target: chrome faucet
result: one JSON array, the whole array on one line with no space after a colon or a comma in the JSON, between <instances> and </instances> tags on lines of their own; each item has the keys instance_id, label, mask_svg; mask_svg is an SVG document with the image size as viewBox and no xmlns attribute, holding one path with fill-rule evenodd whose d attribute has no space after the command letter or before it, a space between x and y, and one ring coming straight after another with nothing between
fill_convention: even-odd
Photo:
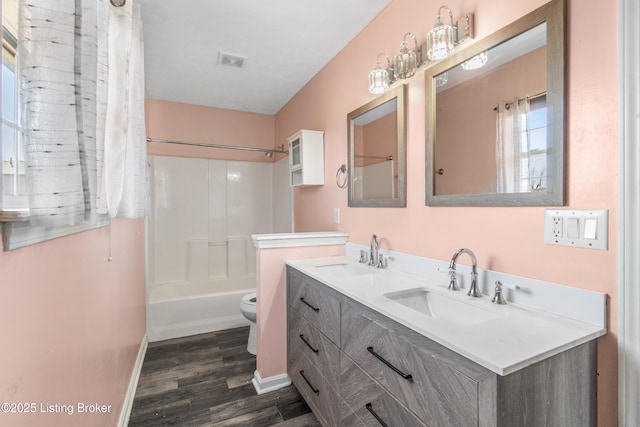
<instances>
[{"instance_id":1,"label":"chrome faucet","mask_svg":"<svg viewBox=\"0 0 640 427\"><path fill-rule=\"evenodd\" d=\"M374 233L371 238L370 249L370 253L368 265L376 267L378 264L379 241L376 235Z\"/></svg>"},{"instance_id":2,"label":"chrome faucet","mask_svg":"<svg viewBox=\"0 0 640 427\"><path fill-rule=\"evenodd\" d=\"M473 252L466 248L462 248L455 252L451 260L449 267L449 272L450 280L449 289L455 291L459 290L456 277L456 264L458 256L463 253L467 253L470 257L472 262L471 283L467 295L475 297L481 297L482 295L478 288L477 281L477 261L475 256Z\"/></svg>"}]
</instances>

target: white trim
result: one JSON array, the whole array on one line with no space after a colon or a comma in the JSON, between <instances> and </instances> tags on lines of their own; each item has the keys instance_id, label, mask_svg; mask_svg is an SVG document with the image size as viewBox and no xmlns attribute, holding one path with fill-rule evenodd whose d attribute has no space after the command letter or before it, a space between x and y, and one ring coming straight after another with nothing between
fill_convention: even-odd
<instances>
[{"instance_id":1,"label":"white trim","mask_svg":"<svg viewBox=\"0 0 640 427\"><path fill-rule=\"evenodd\" d=\"M254 378L252 379L252 383L258 395L266 393L280 389L287 386L291 385L291 380L287 374L281 374L269 377L262 379L258 371L256 370L254 373Z\"/></svg>"},{"instance_id":2,"label":"white trim","mask_svg":"<svg viewBox=\"0 0 640 427\"><path fill-rule=\"evenodd\" d=\"M148 343L148 336L145 334L142 340L134 367L127 392L120 415L119 427L127 427L128 425L135 394L147 349Z\"/></svg>"},{"instance_id":3,"label":"white trim","mask_svg":"<svg viewBox=\"0 0 640 427\"><path fill-rule=\"evenodd\" d=\"M208 315L195 310L194 315L200 315L201 319L190 321L186 321L178 314L179 320L174 324L166 323L156 320L155 310L152 302L148 307L148 312L150 312L151 322L147 327L150 342L154 342L223 330L231 329L239 327L249 326L250 322L240 313L240 303L230 305L231 309L239 312L231 315L212 317L218 313L213 312ZM180 304L183 300L167 301L170 307L175 307ZM202 300L197 302L206 302L206 296ZM171 311L172 308L167 309Z\"/></svg>"},{"instance_id":4,"label":"white trim","mask_svg":"<svg viewBox=\"0 0 640 427\"><path fill-rule=\"evenodd\" d=\"M342 245L347 243L349 235L348 233L332 231L334 232L283 233L269 234L258 234L252 235L253 242L255 247L260 249L271 248L298 247L309 246Z\"/></svg>"},{"instance_id":5,"label":"white trim","mask_svg":"<svg viewBox=\"0 0 640 427\"><path fill-rule=\"evenodd\" d=\"M619 186L618 275L618 400L618 422L620 427L635 426L640 418L640 405L638 401L640 390L640 268L637 261L640 254L640 152L637 142L640 138L640 29L637 24L640 19L640 6L637 0L619 0L618 65L619 122L618 165Z\"/></svg>"},{"instance_id":6,"label":"white trim","mask_svg":"<svg viewBox=\"0 0 640 427\"><path fill-rule=\"evenodd\" d=\"M5 251L12 250L54 239L110 225L110 218L106 215L99 215L94 223L88 222L73 226L65 226L49 227L31 226L26 217L23 217L24 221L6 222L2 222L2 232L3 246Z\"/></svg>"}]
</instances>

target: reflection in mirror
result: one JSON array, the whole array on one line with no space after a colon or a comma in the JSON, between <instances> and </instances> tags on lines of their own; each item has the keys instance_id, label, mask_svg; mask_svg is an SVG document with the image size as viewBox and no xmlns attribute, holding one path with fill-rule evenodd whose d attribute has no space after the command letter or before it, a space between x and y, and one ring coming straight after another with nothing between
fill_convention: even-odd
<instances>
[{"instance_id":1,"label":"reflection in mirror","mask_svg":"<svg viewBox=\"0 0 640 427\"><path fill-rule=\"evenodd\" d=\"M355 199L383 199L396 197L397 191L397 159L394 155L397 150L396 130L397 124L397 101L395 98L384 103L375 109L369 111L353 119L354 137L354 171L353 182Z\"/></svg>"},{"instance_id":2,"label":"reflection in mirror","mask_svg":"<svg viewBox=\"0 0 640 427\"><path fill-rule=\"evenodd\" d=\"M542 24L482 53L484 60L478 68L466 70L464 62L447 71L447 83L436 87L436 102L438 109L436 116L437 143L435 148L436 168L444 172L436 177L434 191L436 195L492 193L514 193L545 190L546 181L546 110L544 101L546 90L546 24ZM458 161L461 157L473 161L472 165ZM463 151L469 155L460 156ZM466 126L460 126L461 120Z\"/></svg>"},{"instance_id":3,"label":"reflection in mirror","mask_svg":"<svg viewBox=\"0 0 640 427\"><path fill-rule=\"evenodd\" d=\"M404 84L348 114L349 170L349 206L388 207L406 206L405 187L405 139Z\"/></svg>"},{"instance_id":4,"label":"reflection in mirror","mask_svg":"<svg viewBox=\"0 0 640 427\"><path fill-rule=\"evenodd\" d=\"M449 59L427 70L427 99L432 102L431 114L427 114L427 205L561 205L563 201L564 103L564 74L563 1L555 0Z\"/></svg>"}]
</instances>

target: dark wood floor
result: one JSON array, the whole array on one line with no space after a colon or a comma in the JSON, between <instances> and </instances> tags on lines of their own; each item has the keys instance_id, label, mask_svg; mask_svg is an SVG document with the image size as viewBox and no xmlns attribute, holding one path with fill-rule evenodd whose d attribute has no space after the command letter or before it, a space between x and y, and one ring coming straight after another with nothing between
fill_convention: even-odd
<instances>
[{"instance_id":1,"label":"dark wood floor","mask_svg":"<svg viewBox=\"0 0 640 427\"><path fill-rule=\"evenodd\" d=\"M149 344L145 357L130 417L129 426L168 426L201 427L228 426L258 427L269 426L290 427L321 426L296 389L292 386L258 396L251 382L256 366L255 357L246 351L248 327L228 330L159 342Z\"/></svg>"}]
</instances>

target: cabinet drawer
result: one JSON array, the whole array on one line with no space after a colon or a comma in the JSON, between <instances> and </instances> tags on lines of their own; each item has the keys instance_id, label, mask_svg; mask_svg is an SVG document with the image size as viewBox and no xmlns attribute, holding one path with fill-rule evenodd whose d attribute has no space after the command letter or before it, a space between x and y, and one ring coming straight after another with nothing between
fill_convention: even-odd
<instances>
[{"instance_id":1,"label":"cabinet drawer","mask_svg":"<svg viewBox=\"0 0 640 427\"><path fill-rule=\"evenodd\" d=\"M295 310L289 310L288 318L289 326L288 324L289 334L288 338L289 344L289 364L293 363L291 359L306 356L318 369L323 375L332 388L339 391L340 371L338 362L340 352L337 346L315 328Z\"/></svg>"},{"instance_id":2,"label":"cabinet drawer","mask_svg":"<svg viewBox=\"0 0 640 427\"><path fill-rule=\"evenodd\" d=\"M429 352L429 348L439 344L425 338L423 342L416 344L403 340L399 325L395 323L387 325L374 315L370 317L368 309L359 305L345 304L342 311L342 350L364 370L423 420L427 425L459 427L478 425L478 382L458 371Z\"/></svg>"},{"instance_id":3,"label":"cabinet drawer","mask_svg":"<svg viewBox=\"0 0 640 427\"><path fill-rule=\"evenodd\" d=\"M324 334L332 341L340 346L340 301L329 294L329 289L321 283L303 274L292 268L288 268L288 304L297 311L314 326Z\"/></svg>"},{"instance_id":4,"label":"cabinet drawer","mask_svg":"<svg viewBox=\"0 0 640 427\"><path fill-rule=\"evenodd\" d=\"M288 369L288 374L294 384L306 402L311 408L316 416L327 426L339 426L340 406L340 402L338 391L332 389L319 371L306 357L300 357L295 360L290 361Z\"/></svg>"},{"instance_id":5,"label":"cabinet drawer","mask_svg":"<svg viewBox=\"0 0 640 427\"><path fill-rule=\"evenodd\" d=\"M387 426L418 427L427 426L422 422L395 398L380 386L368 375L346 356L342 354L341 361L342 383L341 394L345 403L341 417L341 426L364 426L379 427L383 421ZM357 422L351 413L352 411L357 418Z\"/></svg>"}]
</instances>

